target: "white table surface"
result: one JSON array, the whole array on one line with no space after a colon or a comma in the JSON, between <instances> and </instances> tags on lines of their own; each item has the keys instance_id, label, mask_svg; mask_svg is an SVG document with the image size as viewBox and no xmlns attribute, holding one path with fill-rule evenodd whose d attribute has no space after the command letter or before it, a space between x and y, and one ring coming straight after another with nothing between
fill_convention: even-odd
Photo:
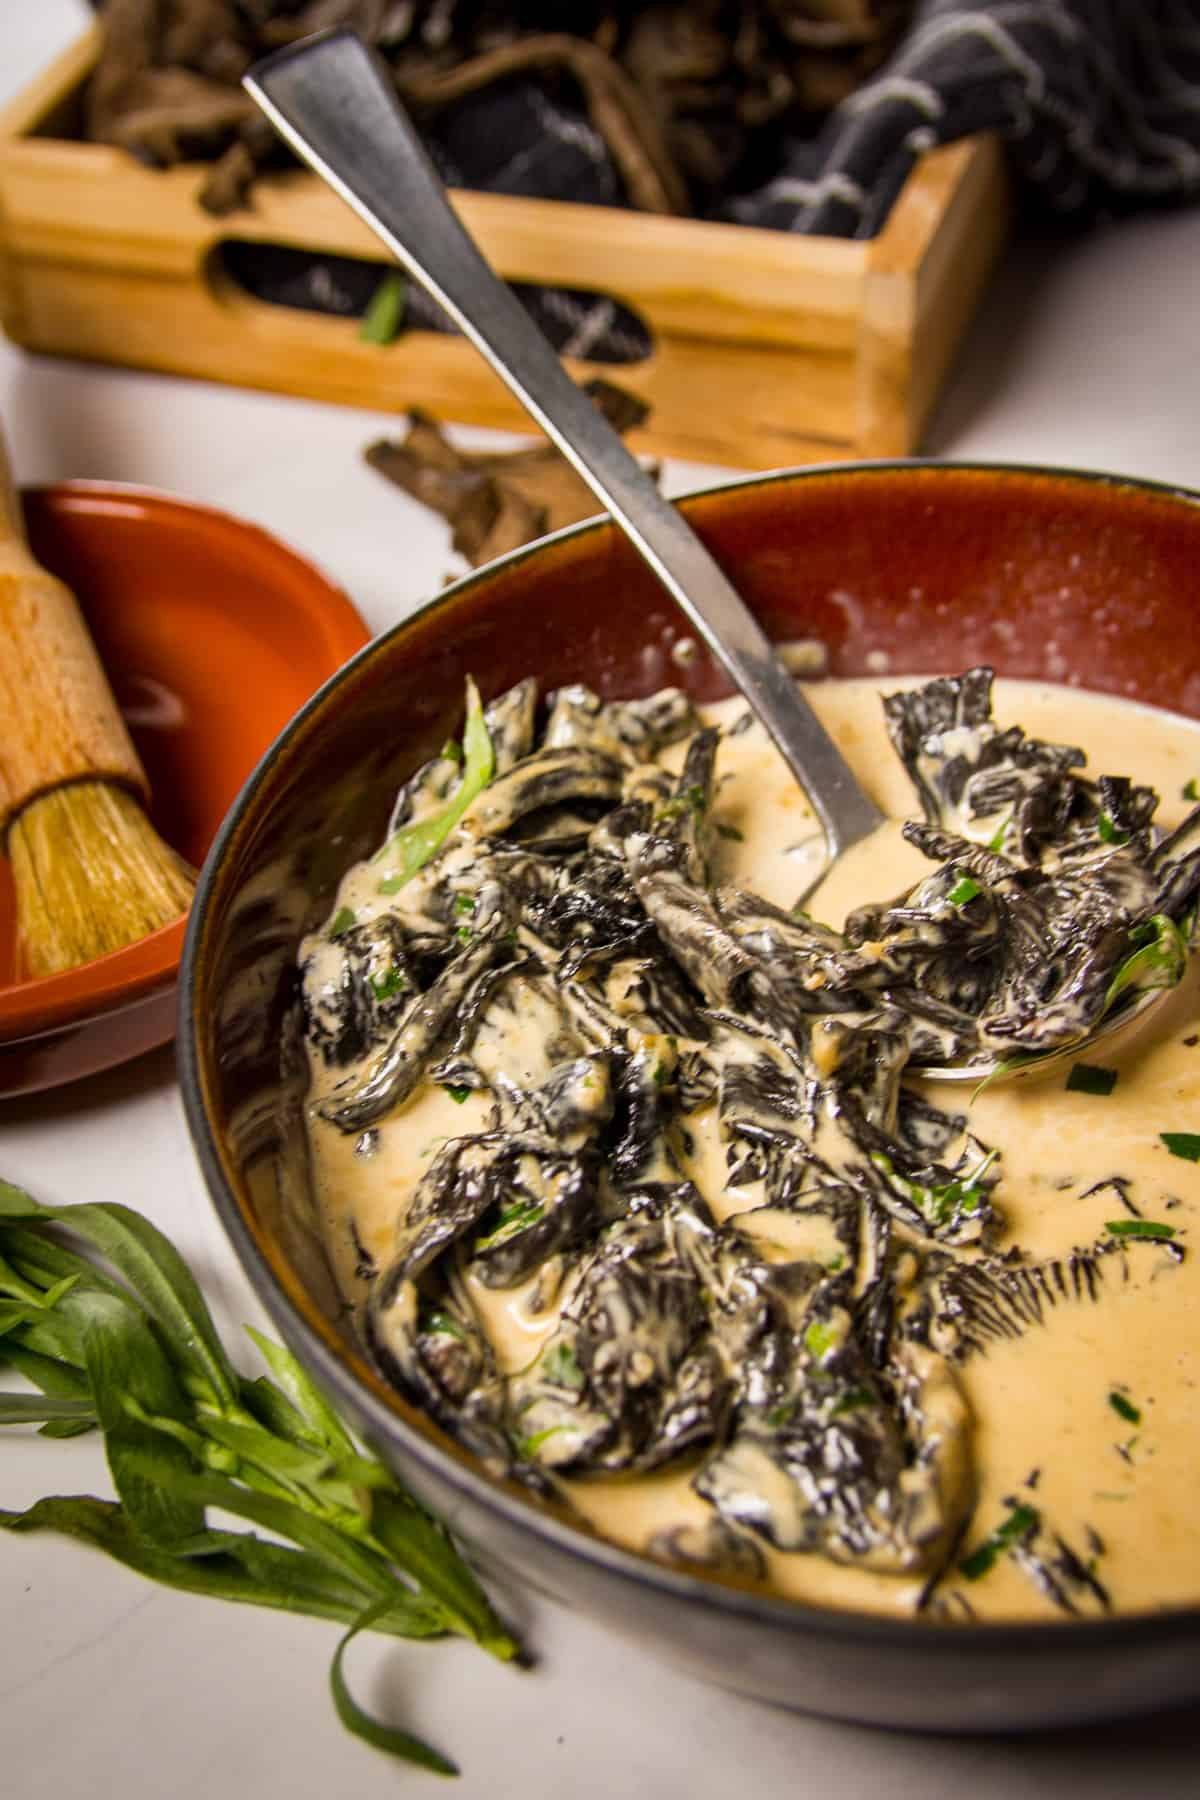
<instances>
[{"instance_id":1,"label":"white table surface","mask_svg":"<svg viewBox=\"0 0 1200 1800\"><path fill-rule=\"evenodd\" d=\"M877 1794L900 1800L1177 1796L1196 1792L1200 1723L1179 1717L1019 1741L901 1737L773 1712L701 1686L563 1610L526 1604L522 1616L539 1665L518 1674L459 1644L412 1647L360 1640L351 1655L352 1682L367 1703L423 1732L462 1763L462 1800L595 1800L615 1794L727 1800L730 1794L810 1800ZM434 1779L395 1764L343 1734L327 1696L333 1626L166 1592L64 1539L0 1540L0 1791L16 1800L72 1800L93 1793L203 1800L215 1795L295 1800L432 1791ZM441 526L363 465L362 446L396 424L387 416L29 356L0 338L0 410L20 481L91 477L145 482L233 510L268 527L316 559L348 589L373 629L387 627L432 594L455 564ZM1093 467L1200 487L1200 209L1138 219L1051 248L1020 245L1009 253L951 379L924 448L931 454ZM195 1265L224 1329L263 1319L211 1209L185 1130L170 1050L101 1077L33 1099L0 1101L0 1173L48 1201L119 1199L146 1211L172 1235ZM109 1492L100 1446L88 1439L55 1444L15 1431L3 1441L0 1505L15 1508L46 1492ZM18 89L84 22L83 0L0 0L0 100ZM671 465L670 492L712 480L712 470Z\"/></svg>"}]
</instances>

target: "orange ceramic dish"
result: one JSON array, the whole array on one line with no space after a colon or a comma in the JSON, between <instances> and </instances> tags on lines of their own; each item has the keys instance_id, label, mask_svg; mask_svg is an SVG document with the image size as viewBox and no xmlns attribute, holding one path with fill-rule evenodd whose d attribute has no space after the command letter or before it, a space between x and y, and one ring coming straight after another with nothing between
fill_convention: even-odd
<instances>
[{"instance_id":1,"label":"orange ceramic dish","mask_svg":"<svg viewBox=\"0 0 1200 1800\"><path fill-rule=\"evenodd\" d=\"M79 481L34 489L24 495L27 528L36 557L68 584L79 601L152 784L154 826L180 853L198 868L232 800L261 755L294 713L370 635L347 596L314 566L264 531L213 509L140 488ZM174 1030L175 984L186 922L182 918L126 948L50 978L21 980L17 961L13 894L8 865L0 863L0 1094L30 1092L95 1072L170 1040Z\"/></svg>"}]
</instances>

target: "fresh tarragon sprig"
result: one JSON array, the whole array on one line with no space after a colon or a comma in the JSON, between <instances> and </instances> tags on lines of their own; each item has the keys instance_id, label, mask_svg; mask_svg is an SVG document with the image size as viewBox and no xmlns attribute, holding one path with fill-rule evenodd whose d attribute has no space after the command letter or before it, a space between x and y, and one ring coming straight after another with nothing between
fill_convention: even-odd
<instances>
[{"instance_id":1,"label":"fresh tarragon sprig","mask_svg":"<svg viewBox=\"0 0 1200 1800\"><path fill-rule=\"evenodd\" d=\"M519 1651L445 1529L410 1496L383 1465L357 1445L301 1366L286 1350L247 1328L270 1374L245 1378L228 1357L195 1277L172 1242L141 1214L121 1204L41 1205L23 1190L0 1179L0 1359L39 1392L0 1392L0 1424L37 1424L46 1437L101 1430L117 1499L50 1495L21 1512L0 1510L0 1526L14 1532L55 1531L92 1545L142 1574L170 1587L336 1620L347 1628L335 1651L329 1679L338 1716L351 1732L378 1748L442 1774L457 1774L455 1764L415 1736L377 1721L356 1704L342 1666L349 1641L362 1629L419 1639L459 1633L506 1662ZM271 1534L212 1528L206 1520L210 1506Z\"/></svg>"}]
</instances>

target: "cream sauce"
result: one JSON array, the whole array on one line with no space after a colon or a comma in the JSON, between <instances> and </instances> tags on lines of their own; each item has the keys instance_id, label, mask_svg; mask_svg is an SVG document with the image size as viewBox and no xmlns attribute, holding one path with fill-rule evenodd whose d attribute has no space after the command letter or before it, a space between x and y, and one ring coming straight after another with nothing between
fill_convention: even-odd
<instances>
[{"instance_id":1,"label":"cream sauce","mask_svg":"<svg viewBox=\"0 0 1200 1800\"><path fill-rule=\"evenodd\" d=\"M1200 1166L1169 1153L1161 1133L1200 1131L1200 971L1193 967L1183 984L1127 1042L1105 1043L1102 1061L1119 1075L1109 1097L1065 1090L1066 1064L987 1088L970 1102L970 1128L1003 1153L996 1202L1007 1224L1001 1245L1048 1257L1093 1242L1124 1209L1118 1191L1099 1185L1120 1176L1143 1217L1172 1224L1185 1259L1146 1241L1108 1259L1099 1300L1066 1302L1050 1310L1043 1324L967 1358L960 1373L973 1416L979 1496L964 1548L970 1553L1020 1501L1033 1506L1078 1549L1083 1545L1118 1611L1200 1602L1200 1512L1194 1497L1200 1462ZM486 1094L458 1100L428 1083L371 1134L370 1155L314 1111L343 1071L326 1071L314 1057L310 1125L316 1193L337 1278L350 1300L362 1300L361 1254L386 1266L406 1203L436 1150L447 1138L483 1129L490 1108ZM792 905L819 867L821 844L814 815L757 725L725 736L719 754L714 878L743 884L782 906ZM999 723L1019 721L1030 735L1083 746L1090 771L1129 774L1161 794L1158 823L1170 826L1189 809L1181 790L1200 770L1200 726L1143 707L1064 688L999 681L994 702ZM659 1531L712 1518L684 1466L650 1476L567 1482L574 1506L603 1534L638 1549ZM875 681L816 683L809 691L816 710L880 806L897 820L915 807L910 784L887 739ZM919 1603L922 1581L837 1566L818 1556L767 1552L769 1583L780 1594L847 1607L908 1614ZM931 868L890 827L845 857L808 905L833 925L863 899L891 897ZM540 1311L537 1277L513 1290L472 1290L505 1374L529 1365L556 1322L552 1301ZM960 1593L976 1617L1061 1617L1014 1558L1002 1554L980 1580L946 1577L941 1590L952 1613ZM688 1170L720 1219L759 1206L762 1194L728 1185L712 1106L690 1116ZM783 1259L824 1249L796 1236L823 1228L766 1211L748 1224L763 1256ZM536 1018L527 1017L524 1042L506 1047L521 1063L539 1063ZM352 870L338 901L362 907L370 884ZM707 710L728 731L745 711L736 700ZM968 1092L940 1087L930 1095L938 1104L967 1106Z\"/></svg>"}]
</instances>

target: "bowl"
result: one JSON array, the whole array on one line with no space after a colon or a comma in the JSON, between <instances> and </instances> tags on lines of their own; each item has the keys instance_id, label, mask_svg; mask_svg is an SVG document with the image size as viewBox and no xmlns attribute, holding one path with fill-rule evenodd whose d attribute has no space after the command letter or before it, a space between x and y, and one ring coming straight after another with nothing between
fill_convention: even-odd
<instances>
[{"instance_id":1,"label":"bowl","mask_svg":"<svg viewBox=\"0 0 1200 1800\"><path fill-rule=\"evenodd\" d=\"M219 511L161 493L113 484L74 482L28 489L22 497L33 554L75 592L151 782L155 828L190 862L199 868L228 808L263 751L316 688L367 640L368 633L347 596L318 569L263 530ZM0 862L0 1094L29 1093L96 1072L168 1041L174 1033L177 973L184 939L183 918L126 947L54 976L22 980L17 966L14 897L8 862Z\"/></svg>"},{"instance_id":2,"label":"bowl","mask_svg":"<svg viewBox=\"0 0 1200 1800\"><path fill-rule=\"evenodd\" d=\"M458 727L464 676L473 672L488 698L532 671L546 688L583 679L607 697L647 693L672 680L706 700L729 690L706 654L673 655L690 628L613 526L591 521L473 573L351 661L301 712L270 749L225 822L202 875L185 946L178 1053L189 1129L217 1209L251 1281L289 1344L356 1428L483 1559L623 1632L709 1681L776 1704L875 1725L941 1731L1023 1731L1118 1716L1200 1697L1200 1609L1053 1623L938 1624L841 1612L761 1595L729 1582L661 1566L580 1530L549 1507L484 1474L470 1456L392 1391L339 1326L339 1302L319 1246L303 1164L303 1077L295 1046L295 954L300 934L326 916L339 874L380 838L396 785ZM947 672L989 662L1003 675L1072 682L1200 718L1200 642L1192 628L1200 553L1200 496L1109 477L1010 467L898 463L784 472L714 489L684 501L684 511L775 639L819 639L834 675Z\"/></svg>"}]
</instances>

